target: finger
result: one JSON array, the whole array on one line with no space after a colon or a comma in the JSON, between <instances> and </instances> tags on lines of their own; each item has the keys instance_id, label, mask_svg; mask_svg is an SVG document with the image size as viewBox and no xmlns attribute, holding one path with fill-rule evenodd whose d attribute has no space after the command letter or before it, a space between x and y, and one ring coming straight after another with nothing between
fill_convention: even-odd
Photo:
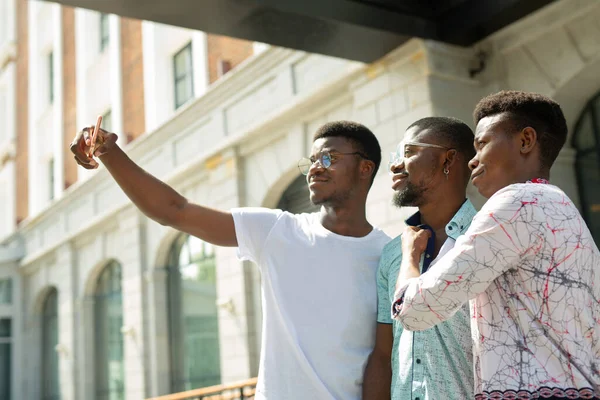
<instances>
[{"instance_id":1,"label":"finger","mask_svg":"<svg viewBox=\"0 0 600 400\"><path fill-rule=\"evenodd\" d=\"M96 161L85 156L77 155L74 156L74 157L78 163L79 164L83 166L90 166L94 167L97 163Z\"/></svg>"},{"instance_id":2,"label":"finger","mask_svg":"<svg viewBox=\"0 0 600 400\"><path fill-rule=\"evenodd\" d=\"M93 125L92 127L88 127L84 128L83 132L84 142L87 147L89 147L91 144L91 139L94 128Z\"/></svg>"},{"instance_id":3,"label":"finger","mask_svg":"<svg viewBox=\"0 0 600 400\"><path fill-rule=\"evenodd\" d=\"M73 154L84 159L88 158L87 155L87 147L84 142L82 137L80 137L77 141L71 144L70 149Z\"/></svg>"},{"instance_id":4,"label":"finger","mask_svg":"<svg viewBox=\"0 0 600 400\"><path fill-rule=\"evenodd\" d=\"M88 164L82 162L76 157L74 157L74 158L78 165L79 165L84 168L89 170L90 169L94 169L94 167Z\"/></svg>"},{"instance_id":5,"label":"finger","mask_svg":"<svg viewBox=\"0 0 600 400\"><path fill-rule=\"evenodd\" d=\"M93 169L98 167L98 163L94 160L86 157L83 157L76 155L74 157L78 164L87 169Z\"/></svg>"}]
</instances>

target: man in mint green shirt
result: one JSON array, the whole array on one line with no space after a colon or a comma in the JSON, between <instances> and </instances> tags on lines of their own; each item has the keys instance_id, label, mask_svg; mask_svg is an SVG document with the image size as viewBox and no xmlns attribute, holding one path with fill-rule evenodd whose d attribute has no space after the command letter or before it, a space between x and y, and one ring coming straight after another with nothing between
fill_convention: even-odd
<instances>
[{"instance_id":1,"label":"man in mint green shirt","mask_svg":"<svg viewBox=\"0 0 600 400\"><path fill-rule=\"evenodd\" d=\"M469 310L466 305L447 321L427 330L415 332L405 331L399 323L391 318L391 305L394 296L401 259L401 238L399 235L384 247L377 274L378 310L376 343L365 370L363 386L363 399L368 400L382 399L403 400L434 400L438 399L461 400L473 398L472 345ZM455 240L467 230L476 211L470 201L466 199L466 189L470 174L467 162L474 156L473 133L469 127L457 119L441 117L428 117L420 120L409 126L402 141L391 156L389 168L392 175L392 187L395 191L394 204L399 207L410 206L418 207L418 211L406 220L406 224L416 226L430 230L431 236L420 264L422 272L435 267L435 262L454 246Z\"/></svg>"}]
</instances>

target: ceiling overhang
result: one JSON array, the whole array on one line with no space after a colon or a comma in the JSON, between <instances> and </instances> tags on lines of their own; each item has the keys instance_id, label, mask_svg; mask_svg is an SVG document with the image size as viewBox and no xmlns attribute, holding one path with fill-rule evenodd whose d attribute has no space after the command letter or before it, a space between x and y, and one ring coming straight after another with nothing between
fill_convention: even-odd
<instances>
[{"instance_id":1,"label":"ceiling overhang","mask_svg":"<svg viewBox=\"0 0 600 400\"><path fill-rule=\"evenodd\" d=\"M471 45L509 24L550 3L555 0L167 0L54 0L60 4L116 14L125 17L146 20L290 48L365 62L375 61L414 36L464 46Z\"/></svg>"}]
</instances>

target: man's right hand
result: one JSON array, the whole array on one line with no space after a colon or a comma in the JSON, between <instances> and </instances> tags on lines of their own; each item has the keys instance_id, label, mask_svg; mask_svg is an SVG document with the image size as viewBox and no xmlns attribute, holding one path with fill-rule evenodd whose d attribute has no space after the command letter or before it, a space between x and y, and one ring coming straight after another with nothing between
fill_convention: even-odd
<instances>
[{"instance_id":1,"label":"man's right hand","mask_svg":"<svg viewBox=\"0 0 600 400\"><path fill-rule=\"evenodd\" d=\"M91 137L94 130L94 126L85 128L76 134L76 135L70 146L70 149L73 154L75 159L78 164L87 169L93 169L98 168L99 164L93 157L93 156L100 157L104 155L114 147L116 146L117 136L116 134L108 132L102 129L99 129L95 144L92 157L89 156L91 148Z\"/></svg>"},{"instance_id":2,"label":"man's right hand","mask_svg":"<svg viewBox=\"0 0 600 400\"><path fill-rule=\"evenodd\" d=\"M130 200L148 217L159 223L200 238L205 241L220 246L237 246L237 239L233 217L231 213L217 210L191 203L171 187L145 171L131 160L116 143L117 135L100 129L98 133L93 151L93 156L90 156L91 138L95 127L88 127L79 132L71 144L70 149L79 165L87 169L96 169L99 164L93 157L99 157L106 169Z\"/></svg>"}]
</instances>

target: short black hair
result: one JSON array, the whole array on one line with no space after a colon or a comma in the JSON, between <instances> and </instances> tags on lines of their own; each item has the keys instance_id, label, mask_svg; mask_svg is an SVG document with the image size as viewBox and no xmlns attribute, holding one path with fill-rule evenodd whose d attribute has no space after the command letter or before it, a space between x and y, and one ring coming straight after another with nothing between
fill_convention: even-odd
<instances>
[{"instance_id":1,"label":"short black hair","mask_svg":"<svg viewBox=\"0 0 600 400\"><path fill-rule=\"evenodd\" d=\"M425 117L411 124L407 129L414 127L424 130L431 130L435 135L440 136L446 145L456 150L465 157L467 163L475 156L474 143L474 134L471 128L462 121L456 118L450 117Z\"/></svg>"},{"instance_id":2,"label":"short black hair","mask_svg":"<svg viewBox=\"0 0 600 400\"><path fill-rule=\"evenodd\" d=\"M347 139L352 142L358 152L363 153L367 159L371 161L376 165L371 180L372 184L381 163L381 147L376 137L371 130L359 123L348 121L333 121L325 124L318 129L314 135L313 142L320 138L335 137L342 137Z\"/></svg>"},{"instance_id":3,"label":"short black hair","mask_svg":"<svg viewBox=\"0 0 600 400\"><path fill-rule=\"evenodd\" d=\"M543 168L550 168L556 159L566 141L568 130L566 120L559 104L553 100L540 94L517 91L502 91L483 98L477 105L474 111L474 118L476 125L483 118L503 113L508 113L516 131L520 131L526 127L530 127L536 130L540 147L540 161Z\"/></svg>"}]
</instances>

